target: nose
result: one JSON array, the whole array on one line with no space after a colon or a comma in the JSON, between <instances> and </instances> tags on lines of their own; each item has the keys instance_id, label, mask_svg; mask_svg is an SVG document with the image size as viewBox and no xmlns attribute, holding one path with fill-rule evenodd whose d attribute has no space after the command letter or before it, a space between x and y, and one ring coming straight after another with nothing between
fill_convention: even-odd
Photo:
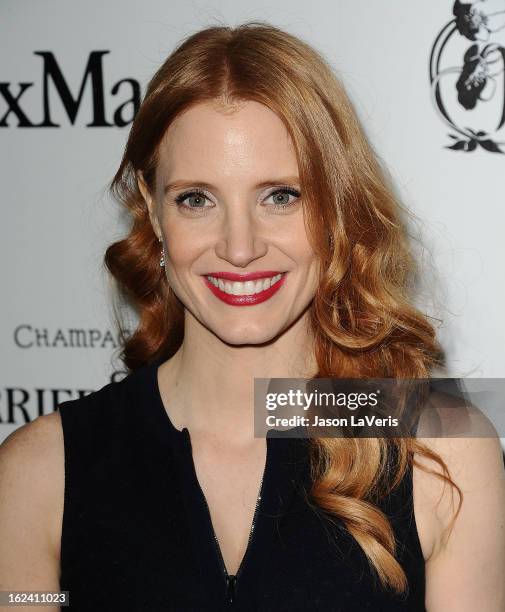
<instances>
[{"instance_id":1,"label":"nose","mask_svg":"<svg viewBox=\"0 0 505 612\"><path fill-rule=\"evenodd\" d=\"M215 250L218 257L228 262L233 266L241 268L246 268L252 261L265 255L267 251L267 240L262 236L257 222L251 214L242 209L228 215L223 222L223 227L220 238L216 244Z\"/></svg>"}]
</instances>

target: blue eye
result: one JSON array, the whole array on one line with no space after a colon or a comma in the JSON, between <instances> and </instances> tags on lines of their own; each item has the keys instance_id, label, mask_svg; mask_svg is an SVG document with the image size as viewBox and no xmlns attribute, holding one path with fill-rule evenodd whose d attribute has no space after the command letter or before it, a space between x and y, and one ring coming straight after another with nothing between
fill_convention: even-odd
<instances>
[{"instance_id":1,"label":"blue eye","mask_svg":"<svg viewBox=\"0 0 505 612\"><path fill-rule=\"evenodd\" d=\"M200 210L206 208L204 205L206 199L208 199L206 195L203 191L199 190L192 190L180 194L174 199L177 205L190 210ZM189 206L185 205L184 202L188 199ZM193 200L193 203L190 201Z\"/></svg>"},{"instance_id":2,"label":"blue eye","mask_svg":"<svg viewBox=\"0 0 505 612\"><path fill-rule=\"evenodd\" d=\"M273 204L276 208L285 209L290 207L294 205L296 201L300 196L300 192L296 189L287 186L285 187L279 187L269 194L268 198L273 198ZM290 196L294 197L294 201L289 199Z\"/></svg>"}]
</instances>

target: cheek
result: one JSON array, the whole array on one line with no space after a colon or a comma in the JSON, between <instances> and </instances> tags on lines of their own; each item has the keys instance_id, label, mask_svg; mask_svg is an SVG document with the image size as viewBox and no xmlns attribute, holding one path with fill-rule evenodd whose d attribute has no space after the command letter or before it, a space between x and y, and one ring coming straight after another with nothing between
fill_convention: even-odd
<instances>
[{"instance_id":1,"label":"cheek","mask_svg":"<svg viewBox=\"0 0 505 612\"><path fill-rule=\"evenodd\" d=\"M304 274L307 288L312 291L314 286L318 284L319 276L318 269L319 271L318 260L316 256L304 233L303 239L301 238L299 243L299 247L295 256L297 258L297 262Z\"/></svg>"},{"instance_id":2,"label":"cheek","mask_svg":"<svg viewBox=\"0 0 505 612\"><path fill-rule=\"evenodd\" d=\"M295 243L295 256L300 265L310 267L314 265L316 261L316 255L311 246L306 236L305 232L299 234L298 239Z\"/></svg>"},{"instance_id":3,"label":"cheek","mask_svg":"<svg viewBox=\"0 0 505 612\"><path fill-rule=\"evenodd\" d=\"M181 266L188 265L202 252L202 238L201 233L195 232L193 227L191 231L180 224L173 224L165 223L163 227L165 239L165 251L172 264L176 266L181 265Z\"/></svg>"},{"instance_id":4,"label":"cheek","mask_svg":"<svg viewBox=\"0 0 505 612\"><path fill-rule=\"evenodd\" d=\"M292 248L293 256L301 263L309 265L315 258L315 253L310 243L305 225L303 213L293 218L292 222L285 225L288 232L286 237Z\"/></svg>"}]
</instances>

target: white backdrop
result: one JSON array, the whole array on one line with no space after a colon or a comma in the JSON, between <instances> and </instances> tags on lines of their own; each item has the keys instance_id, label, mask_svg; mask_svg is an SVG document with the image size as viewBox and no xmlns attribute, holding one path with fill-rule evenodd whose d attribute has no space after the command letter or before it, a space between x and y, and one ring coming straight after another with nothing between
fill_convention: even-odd
<instances>
[{"instance_id":1,"label":"white backdrop","mask_svg":"<svg viewBox=\"0 0 505 612\"><path fill-rule=\"evenodd\" d=\"M102 257L107 245L122 235L117 206L110 201L104 189L118 166L134 109L136 86L144 93L146 83L177 42L199 28L220 23L234 25L249 19L266 20L306 39L326 56L344 81L372 142L392 174L404 203L418 216L426 251L422 258L433 267L425 283L435 297L424 296L419 305L441 320L439 333L448 354L452 375L505 377L504 265L505 259L504 154L486 149L505 146L505 129L494 133L505 104L504 60L498 48L505 46L505 19L500 14L476 32L455 30L444 45L434 45L438 34L453 18L451 0L422 3L379 0L278 1L268 4L255 0L218 2L123 0L114 2L53 0L4 0L0 5L0 144L2 180L2 222L0 226L1 318L0 441L16 427L54 409L57 403L105 385L120 364L113 359L115 340ZM474 151L446 149L458 140L457 127L490 132L490 138L482 136ZM473 111L457 101L456 83L464 66L464 52L476 43L475 62L466 64L467 104L477 103ZM429 77L429 61L433 46L439 54L440 98L435 104ZM490 0L464 8L489 13L505 12L505 0ZM76 101L83 82L82 96L72 123L65 107L64 87ZM455 124L450 127L439 112L442 103ZM118 111L126 126L114 125L114 113ZM481 96L487 100L476 100L476 90L485 84ZM86 66L92 68L85 82Z\"/></svg>"}]
</instances>

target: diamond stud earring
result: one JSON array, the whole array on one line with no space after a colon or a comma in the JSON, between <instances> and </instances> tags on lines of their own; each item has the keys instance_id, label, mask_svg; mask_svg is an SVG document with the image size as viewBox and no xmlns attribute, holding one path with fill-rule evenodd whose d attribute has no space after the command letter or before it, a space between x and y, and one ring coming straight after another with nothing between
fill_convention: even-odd
<instances>
[{"instance_id":1,"label":"diamond stud earring","mask_svg":"<svg viewBox=\"0 0 505 612\"><path fill-rule=\"evenodd\" d=\"M165 265L164 250L163 245L161 251L160 264L159 262L160 267L164 267ZM159 237L159 242L162 243L162 239L160 238Z\"/></svg>"}]
</instances>

